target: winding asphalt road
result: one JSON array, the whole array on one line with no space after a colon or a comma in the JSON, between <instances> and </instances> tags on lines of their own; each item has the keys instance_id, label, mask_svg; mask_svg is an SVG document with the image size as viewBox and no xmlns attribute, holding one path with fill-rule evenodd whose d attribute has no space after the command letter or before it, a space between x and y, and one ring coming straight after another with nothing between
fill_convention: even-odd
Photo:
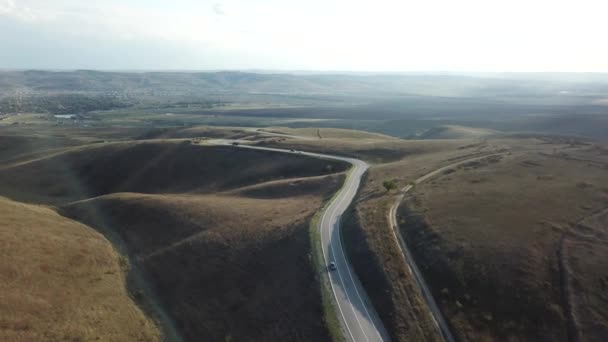
<instances>
[{"instance_id":1,"label":"winding asphalt road","mask_svg":"<svg viewBox=\"0 0 608 342\"><path fill-rule=\"evenodd\" d=\"M232 145L235 141L240 144L235 147L243 148L304 155L320 158L343 161L352 165L343 186L321 213L319 225L323 255L330 282L331 291L335 299L336 309L345 337L348 341L361 342L389 341L388 334L369 300L347 258L340 236L340 222L342 214L346 211L356 194L359 187L361 178L369 166L361 160L330 155L247 145L246 141L220 139L206 141L214 145ZM327 267L332 260L338 268L330 272Z\"/></svg>"}]
</instances>

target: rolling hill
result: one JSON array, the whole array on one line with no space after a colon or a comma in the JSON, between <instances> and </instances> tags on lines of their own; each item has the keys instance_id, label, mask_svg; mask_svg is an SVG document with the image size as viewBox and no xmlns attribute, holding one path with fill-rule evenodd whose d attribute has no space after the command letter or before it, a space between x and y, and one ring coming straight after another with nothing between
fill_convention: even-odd
<instances>
[{"instance_id":1,"label":"rolling hill","mask_svg":"<svg viewBox=\"0 0 608 342\"><path fill-rule=\"evenodd\" d=\"M20 201L52 204L70 202L117 192L168 193L207 193L250 185L271 180L295 177L314 176L344 171L348 164L302 156L286 154L276 159L276 154L260 151L237 149L230 147L195 145L191 141L157 141L97 144L79 147L68 151L0 168L0 184L4 193Z\"/></svg>"},{"instance_id":2,"label":"rolling hill","mask_svg":"<svg viewBox=\"0 0 608 342\"><path fill-rule=\"evenodd\" d=\"M0 168L0 193L18 200L52 205L60 214L95 228L125 250L134 268L142 272L152 293L186 341L211 340L304 340L329 341L329 331L324 321L319 282L311 257L310 221L319 208L342 185L345 163L298 155L215 146L198 145L184 140L146 141L97 144L72 148L28 161L20 161ZM147 292L135 292L136 296L147 296ZM83 280L90 276L83 270Z\"/></svg>"},{"instance_id":3,"label":"rolling hill","mask_svg":"<svg viewBox=\"0 0 608 342\"><path fill-rule=\"evenodd\" d=\"M458 337L463 340L502 340L603 341L608 333L608 299L604 294L608 275L605 261L608 242L603 221L608 204L607 173L608 161L602 148L593 145L561 146L556 153L547 146L538 145L546 150L514 153L467 163L446 171L434 179L417 185L413 195L404 201L399 213L402 231L434 295Z\"/></svg>"},{"instance_id":4,"label":"rolling hill","mask_svg":"<svg viewBox=\"0 0 608 342\"><path fill-rule=\"evenodd\" d=\"M0 341L69 340L73 341L102 340L161 341L160 333L155 323L145 316L128 294L125 273L128 269L128 265L107 240L92 228L66 218L47 208L19 203L0 197L0 248L2 255L0 267Z\"/></svg>"},{"instance_id":5,"label":"rolling hill","mask_svg":"<svg viewBox=\"0 0 608 342\"><path fill-rule=\"evenodd\" d=\"M490 129L469 127L453 125L446 125L432 128L426 131L417 137L419 139L471 139L485 137L497 134L498 132L494 130Z\"/></svg>"}]
</instances>

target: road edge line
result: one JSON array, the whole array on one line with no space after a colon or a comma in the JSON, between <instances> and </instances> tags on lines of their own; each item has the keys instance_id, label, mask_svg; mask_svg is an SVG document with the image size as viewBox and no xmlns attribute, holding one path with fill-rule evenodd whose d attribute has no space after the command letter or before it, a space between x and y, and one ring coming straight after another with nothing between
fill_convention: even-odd
<instances>
[{"instance_id":1,"label":"road edge line","mask_svg":"<svg viewBox=\"0 0 608 342\"><path fill-rule=\"evenodd\" d=\"M344 328L340 322L338 315L336 298L331 288L331 281L326 271L325 258L323 251L321 232L320 225L324 212L327 208L335 199L343 188L354 167L351 164L351 168L346 171L344 180L340 188L335 191L331 197L324 201L322 207L318 210L310 221L309 232L311 241L312 259L314 270L318 277L321 293L322 304L324 315L324 320L334 342L344 342L346 341Z\"/></svg>"}]
</instances>

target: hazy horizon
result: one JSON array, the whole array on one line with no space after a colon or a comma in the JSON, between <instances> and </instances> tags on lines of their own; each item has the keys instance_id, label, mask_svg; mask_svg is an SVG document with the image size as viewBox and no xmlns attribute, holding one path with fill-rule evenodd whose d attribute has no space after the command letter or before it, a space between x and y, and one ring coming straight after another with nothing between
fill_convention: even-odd
<instances>
[{"instance_id":1,"label":"hazy horizon","mask_svg":"<svg viewBox=\"0 0 608 342\"><path fill-rule=\"evenodd\" d=\"M608 46L602 43L608 24L602 17L608 6L599 1L514 1L509 3L475 0L457 2L443 1L326 1L314 0L305 2L264 0L253 3L243 0L209 1L182 0L168 3L158 0L109 0L102 3L85 3L75 0L0 0L0 36L3 46L0 68L7 69L138 71L207 71L234 70L259 72L398 73L553 72L608 72Z\"/></svg>"}]
</instances>

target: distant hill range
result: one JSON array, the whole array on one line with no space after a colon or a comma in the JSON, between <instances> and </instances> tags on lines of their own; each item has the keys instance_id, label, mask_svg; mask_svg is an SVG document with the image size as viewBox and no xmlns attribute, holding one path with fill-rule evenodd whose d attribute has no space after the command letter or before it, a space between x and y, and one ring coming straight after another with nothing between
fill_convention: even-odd
<instances>
[{"instance_id":1,"label":"distant hill range","mask_svg":"<svg viewBox=\"0 0 608 342\"><path fill-rule=\"evenodd\" d=\"M108 72L88 70L66 71L52 71L29 70L25 71L0 71L0 93L15 92L37 93L60 92L80 92L111 93L120 92L181 94L186 95L196 93L259 93L282 94L372 94L395 95L409 94L439 96L515 96L519 94L530 96L536 94L590 94L605 93L608 89L608 74L477 74L467 75L445 74L292 74L282 73L260 73L229 71L211 72Z\"/></svg>"},{"instance_id":2,"label":"distant hill range","mask_svg":"<svg viewBox=\"0 0 608 342\"><path fill-rule=\"evenodd\" d=\"M251 120L239 121L238 117L295 118L331 120L306 125L366 130L399 137L444 138L483 136L494 130L509 132L537 132L574 135L605 139L608 108L608 74L560 73L523 73L459 74L446 73L376 74L287 73L222 71L216 72L111 72L87 70L65 71L26 70L22 71L0 71L0 115L19 113L79 114L124 108L146 112L201 114L217 116L232 116L231 125L252 124ZM491 130L487 131L472 131L461 126ZM446 127L427 131L438 126Z\"/></svg>"}]
</instances>

